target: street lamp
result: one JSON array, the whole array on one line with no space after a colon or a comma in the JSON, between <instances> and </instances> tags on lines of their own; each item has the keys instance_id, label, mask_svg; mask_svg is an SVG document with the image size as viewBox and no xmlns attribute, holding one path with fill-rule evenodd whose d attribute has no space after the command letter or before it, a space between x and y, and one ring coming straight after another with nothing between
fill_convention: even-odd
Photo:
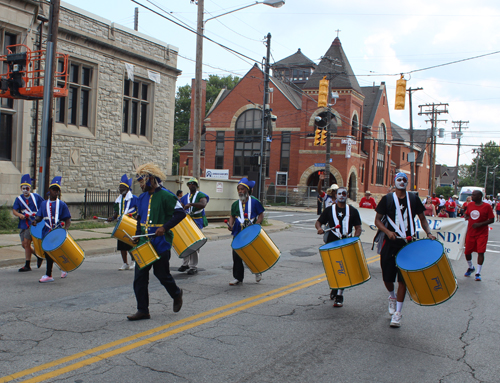
<instances>
[{"instance_id":1,"label":"street lamp","mask_svg":"<svg viewBox=\"0 0 500 383\"><path fill-rule=\"evenodd\" d=\"M200 175L201 136L202 118L202 107L201 103L202 97L202 88L201 84L202 78L203 44L204 26L208 21L222 16L231 13L259 4L264 4L276 8L278 8L285 4L285 0L272 0L256 1L255 3L209 18L204 21L204 0L198 0L197 25L196 56L195 79L194 119L193 134L193 177L198 178L199 180Z\"/></svg>"}]
</instances>

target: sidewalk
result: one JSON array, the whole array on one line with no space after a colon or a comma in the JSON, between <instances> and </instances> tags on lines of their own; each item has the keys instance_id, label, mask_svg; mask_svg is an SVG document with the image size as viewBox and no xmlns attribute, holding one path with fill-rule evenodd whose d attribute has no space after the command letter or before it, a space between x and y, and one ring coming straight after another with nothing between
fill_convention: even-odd
<instances>
[{"instance_id":1,"label":"sidewalk","mask_svg":"<svg viewBox=\"0 0 500 383\"><path fill-rule=\"evenodd\" d=\"M115 225L111 225L107 228L79 230L70 230L69 232L82 248L85 252L85 256L87 257L109 253L116 252L117 239L110 237ZM24 250L20 243L20 239L18 234L4 234L0 236L0 267L4 267L16 265L22 266L25 261ZM231 235L224 222L212 222L203 231L209 241L230 238ZM288 228L288 224L275 220L268 220L270 225L264 227L265 231L269 233L280 231ZM36 264L35 257L32 257L32 265ZM267 210L275 210L273 207ZM288 209L284 211L293 211Z\"/></svg>"}]
</instances>

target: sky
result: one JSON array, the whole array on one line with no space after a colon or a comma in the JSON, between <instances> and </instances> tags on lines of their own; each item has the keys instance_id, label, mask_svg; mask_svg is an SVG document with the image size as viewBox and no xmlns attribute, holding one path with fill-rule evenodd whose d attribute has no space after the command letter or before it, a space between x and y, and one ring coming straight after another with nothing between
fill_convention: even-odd
<instances>
[{"instance_id":1,"label":"sky","mask_svg":"<svg viewBox=\"0 0 500 383\"><path fill-rule=\"evenodd\" d=\"M365 86L386 82L391 121L405 128L409 128L409 106L407 97L405 111L394 110L395 86L401 72L408 81L407 88L424 88L413 93L413 124L415 129L431 128L427 117L418 115L421 105L436 103L447 104L448 113L439 115L438 128L445 128L444 137L437 139L436 163L455 166L457 158L457 139L451 138L455 121L465 121L459 159L460 164L471 164L474 157L473 149L491 140L500 143L500 128L497 121L497 114L500 98L500 77L496 74L500 64L500 3L496 0L478 0L474 2L461 0L428 0L386 1L361 0L346 2L327 0L287 0L281 8L273 8L262 3L207 21L205 25L205 36L246 56L241 57L205 39L203 46L203 79L212 74L223 76L231 75L241 77L266 55L265 36L271 32L271 63L295 53L299 47L303 54L318 64L337 35L360 85ZM139 6L139 31L179 48L178 69L183 70L177 81L177 86L189 85L195 74L196 35L129 0L66 0L66 2L114 22L134 29L134 8ZM197 16L197 5L189 0L135 0L140 3L188 27L196 28ZM234 0L205 0L205 20L254 3L256 1Z\"/></svg>"}]
</instances>

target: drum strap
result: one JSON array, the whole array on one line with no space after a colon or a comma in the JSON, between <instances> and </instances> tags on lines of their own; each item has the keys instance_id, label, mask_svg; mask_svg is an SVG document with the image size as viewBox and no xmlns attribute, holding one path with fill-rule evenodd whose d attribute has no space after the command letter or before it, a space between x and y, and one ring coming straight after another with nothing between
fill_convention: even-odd
<instances>
[{"instance_id":1,"label":"drum strap","mask_svg":"<svg viewBox=\"0 0 500 383\"><path fill-rule=\"evenodd\" d=\"M398 197L394 191L393 196L395 207L395 211L397 219L399 225L396 225L388 215L387 216L388 221L394 229L400 236L401 238L406 239L406 227L401 210ZM407 191L406 195L407 201L407 219L410 226L410 235L413 237L415 233L410 203L409 193Z\"/></svg>"},{"instance_id":2,"label":"drum strap","mask_svg":"<svg viewBox=\"0 0 500 383\"><path fill-rule=\"evenodd\" d=\"M200 191L196 191L196 192L194 195L190 194L190 196L188 197L188 202L190 203L194 203L196 202L196 198L199 192ZM203 212L204 209L199 210L194 212L191 210L193 210L193 206L192 205L189 209L188 214L193 215L199 214ZM189 197L194 196L191 198L189 198Z\"/></svg>"},{"instance_id":3,"label":"drum strap","mask_svg":"<svg viewBox=\"0 0 500 383\"><path fill-rule=\"evenodd\" d=\"M239 199L239 206L240 216L238 217L237 218L241 225L243 225L245 221L244 216L244 211L242 202ZM251 206L252 198L253 197L249 196L247 208L249 220L251 223L251 211L252 213Z\"/></svg>"},{"instance_id":4,"label":"drum strap","mask_svg":"<svg viewBox=\"0 0 500 383\"><path fill-rule=\"evenodd\" d=\"M52 221L52 217L50 200L51 199L47 200L47 209L48 217L44 219L48 220L47 219L49 220L49 224L48 225L46 221L45 224L49 229L52 229L59 221L59 203L60 201L57 197L56 201L55 214L55 221L53 225Z\"/></svg>"},{"instance_id":5,"label":"drum strap","mask_svg":"<svg viewBox=\"0 0 500 383\"><path fill-rule=\"evenodd\" d=\"M135 212L135 208L130 208L130 204L133 197L133 196L130 190L129 190L126 195L124 199L122 195L119 195L115 202L121 205L121 215L131 213ZM125 202L127 202L126 206Z\"/></svg>"},{"instance_id":6,"label":"drum strap","mask_svg":"<svg viewBox=\"0 0 500 383\"><path fill-rule=\"evenodd\" d=\"M350 209L349 205L346 204L346 213L344 219L343 217L342 226L342 232L339 231L339 229L332 230L332 233L338 237L341 240L342 236L347 236L348 232L348 228L350 215ZM339 221L336 212L336 204L332 205L332 216L336 227L339 225Z\"/></svg>"},{"instance_id":7,"label":"drum strap","mask_svg":"<svg viewBox=\"0 0 500 383\"><path fill-rule=\"evenodd\" d=\"M17 197L22 204L25 208L25 211L22 211L27 213L31 216L34 216L35 214L35 213L31 211L31 210L24 200L21 196L19 196ZM34 196L31 192L30 195L35 206L35 209L38 210L38 209L35 197ZM26 219L26 223L29 228L30 224L30 223L28 219Z\"/></svg>"}]
</instances>

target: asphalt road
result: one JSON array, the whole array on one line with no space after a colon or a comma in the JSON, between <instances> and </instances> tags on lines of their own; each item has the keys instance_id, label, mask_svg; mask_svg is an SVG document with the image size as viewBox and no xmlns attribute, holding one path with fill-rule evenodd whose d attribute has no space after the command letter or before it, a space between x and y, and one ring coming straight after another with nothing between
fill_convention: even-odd
<instances>
[{"instance_id":1,"label":"asphalt road","mask_svg":"<svg viewBox=\"0 0 500 383\"><path fill-rule=\"evenodd\" d=\"M176 281L185 292L183 309L177 314L172 312L172 300L151 273L150 288L150 320L131 322L125 316L135 312L135 300L132 289L133 271L116 271L121 264L119 254L89 258L64 280L55 272L55 283L37 283L45 269L19 274L16 267L0 269L1 300L0 325L0 382L159 382L455 382L498 382L500 373L498 345L500 341L498 300L500 273L500 224L493 224L481 283L462 276L467 267L464 259L452 263L460 287L451 299L441 305L429 307L418 306L407 298L403 308L402 327L397 329L389 327L390 317L387 311L387 293L383 287L377 256L365 243L364 248L371 276L368 282L345 291L345 307L333 308L318 249L322 242L314 231L315 214L271 212L269 218L289 221L293 228L270 236L281 250L281 258L273 268L263 274L263 280L258 284L248 270L242 286L229 286L232 264L229 239L209 242L201 250L199 275L191 276L173 271ZM172 270L176 270L182 261L172 259Z\"/></svg>"}]
</instances>

